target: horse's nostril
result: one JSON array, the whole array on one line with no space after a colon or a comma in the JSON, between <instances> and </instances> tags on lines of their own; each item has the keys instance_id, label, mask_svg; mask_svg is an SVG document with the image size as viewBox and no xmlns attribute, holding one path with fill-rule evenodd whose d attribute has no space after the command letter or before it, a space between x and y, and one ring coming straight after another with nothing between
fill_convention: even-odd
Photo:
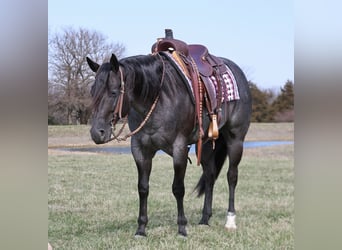
<instances>
[{"instance_id":1,"label":"horse's nostril","mask_svg":"<svg viewBox=\"0 0 342 250\"><path fill-rule=\"evenodd\" d=\"M103 129L99 129L100 136L104 136L105 132L105 130Z\"/></svg>"}]
</instances>

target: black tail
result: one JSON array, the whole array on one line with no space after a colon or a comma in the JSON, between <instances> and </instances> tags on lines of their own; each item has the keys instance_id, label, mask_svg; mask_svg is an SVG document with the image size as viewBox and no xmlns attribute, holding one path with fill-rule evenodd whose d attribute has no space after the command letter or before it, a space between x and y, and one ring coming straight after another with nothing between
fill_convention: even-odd
<instances>
[{"instance_id":1,"label":"black tail","mask_svg":"<svg viewBox=\"0 0 342 250\"><path fill-rule=\"evenodd\" d=\"M215 158L215 162L214 167L211 163L205 166L201 166L203 167L203 173L198 182L194 190L197 190L197 196L199 197L203 195L205 191L206 184L205 179L205 172L213 173L214 183L219 175L227 156L227 150L228 150L225 142L222 138L222 136L216 140L215 145L215 149L213 153ZM209 168L212 167L215 169L206 169ZM202 154L205 154L204 150ZM207 142L210 143L212 142Z\"/></svg>"},{"instance_id":2,"label":"black tail","mask_svg":"<svg viewBox=\"0 0 342 250\"><path fill-rule=\"evenodd\" d=\"M199 180L199 181L196 186L194 190L197 190L197 197L201 197L204 194L205 190L205 185L204 174L202 174L202 175Z\"/></svg>"}]
</instances>

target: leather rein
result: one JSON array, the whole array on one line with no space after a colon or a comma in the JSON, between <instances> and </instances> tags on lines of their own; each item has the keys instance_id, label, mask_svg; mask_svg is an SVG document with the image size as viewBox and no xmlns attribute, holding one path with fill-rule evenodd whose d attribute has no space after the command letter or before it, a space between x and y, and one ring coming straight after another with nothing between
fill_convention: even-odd
<instances>
[{"instance_id":1,"label":"leather rein","mask_svg":"<svg viewBox=\"0 0 342 250\"><path fill-rule=\"evenodd\" d=\"M158 101L160 97L160 92L159 92L150 109L145 118L135 130L129 133L122 137L119 137L123 131L125 126L126 126L128 119L128 114L124 117L124 121L122 126L118 132L119 133L115 134L115 127L117 123L121 118L122 120L122 114L123 102L125 91L125 85L122 68L120 67L119 66L120 76L120 83L121 81L120 94L117 104L115 108L113 118L111 122L112 133L113 137L107 142L114 140L120 141L124 141L128 138L134 135L140 131L146 123L150 117L156 107ZM165 63L162 57L158 54L162 62L163 66L162 75L160 85L160 91L164 81L165 73Z\"/></svg>"}]
</instances>

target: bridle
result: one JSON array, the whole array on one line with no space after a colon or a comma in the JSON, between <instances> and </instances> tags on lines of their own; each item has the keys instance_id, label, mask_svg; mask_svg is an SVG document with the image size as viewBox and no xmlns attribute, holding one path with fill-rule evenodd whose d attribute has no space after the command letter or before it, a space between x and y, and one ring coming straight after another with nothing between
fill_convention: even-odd
<instances>
[{"instance_id":1,"label":"bridle","mask_svg":"<svg viewBox=\"0 0 342 250\"><path fill-rule=\"evenodd\" d=\"M135 130L129 133L122 137L119 137L123 131L125 126L126 126L128 119L128 114L124 117L124 121L122 126L116 135L115 133L114 133L117 122L122 119L122 114L123 102L125 91L125 84L123 74L123 70L121 66L119 67L120 75L120 94L118 99L117 104L114 110L113 118L111 122L111 130L113 136L109 141L115 140L120 141L124 141L128 138L137 133L141 130L146 123L150 117L155 108L160 97L160 92L159 92L150 109L145 118ZM162 75L160 85L160 91L163 84L165 75L165 63L163 59L160 54L158 54L162 62L163 66Z\"/></svg>"},{"instance_id":2,"label":"bridle","mask_svg":"<svg viewBox=\"0 0 342 250\"><path fill-rule=\"evenodd\" d=\"M120 93L117 104L114 111L114 119L116 118L121 119L122 117L122 109L124 96L125 90L125 84L123 76L123 71L121 67L119 67L120 75Z\"/></svg>"}]
</instances>

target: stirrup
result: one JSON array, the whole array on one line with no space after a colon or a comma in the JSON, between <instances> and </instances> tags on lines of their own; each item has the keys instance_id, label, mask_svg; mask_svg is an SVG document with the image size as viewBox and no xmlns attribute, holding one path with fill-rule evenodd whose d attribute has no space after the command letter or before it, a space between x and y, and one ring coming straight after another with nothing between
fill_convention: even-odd
<instances>
[{"instance_id":1,"label":"stirrup","mask_svg":"<svg viewBox=\"0 0 342 250\"><path fill-rule=\"evenodd\" d=\"M214 114L212 115L211 116L211 120L212 120L209 127L208 136L210 139L215 140L217 139L219 135L217 121L217 116L218 115Z\"/></svg>"}]
</instances>

